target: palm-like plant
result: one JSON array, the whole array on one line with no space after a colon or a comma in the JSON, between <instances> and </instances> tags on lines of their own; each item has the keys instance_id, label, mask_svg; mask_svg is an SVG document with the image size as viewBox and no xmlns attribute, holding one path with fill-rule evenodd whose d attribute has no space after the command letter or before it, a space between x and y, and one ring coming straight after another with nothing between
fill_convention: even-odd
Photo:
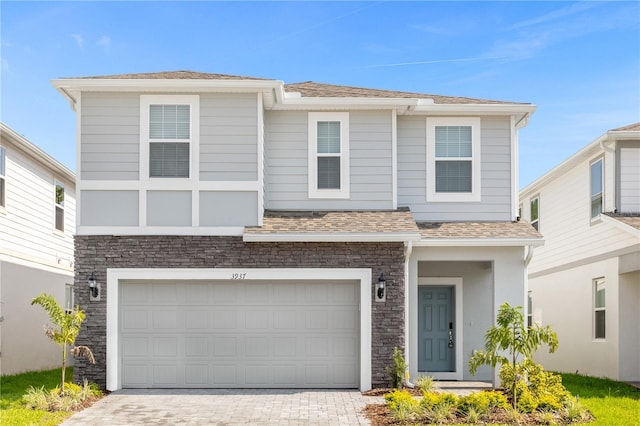
<instances>
[{"instance_id":1,"label":"palm-like plant","mask_svg":"<svg viewBox=\"0 0 640 426\"><path fill-rule=\"evenodd\" d=\"M525 325L522 307L513 307L504 302L500 307L497 317L497 324L488 329L485 335L485 350L474 351L469 363L470 372L473 376L481 365L487 364L495 368L497 364L506 365L511 364L515 375L517 371L518 357L531 358L533 354L543 343L548 345L550 354L556 351L558 347L558 339L556 333L548 326L544 327L534 324L529 327ZM513 408L516 408L516 387L518 380L517 375L511 388Z\"/></svg>"},{"instance_id":2,"label":"palm-like plant","mask_svg":"<svg viewBox=\"0 0 640 426\"><path fill-rule=\"evenodd\" d=\"M72 311L66 311L61 307L53 296L43 293L32 300L31 305L36 304L42 306L49 316L51 321L57 327L45 326L45 335L48 337L62 348L62 374L60 390L61 394L64 394L65 378L65 372L67 357L67 348L74 344L80 330L81 325L85 318L85 313L76 306ZM92 363L96 363L91 351L88 347L84 346L74 347L71 352L85 357Z\"/></svg>"}]
</instances>

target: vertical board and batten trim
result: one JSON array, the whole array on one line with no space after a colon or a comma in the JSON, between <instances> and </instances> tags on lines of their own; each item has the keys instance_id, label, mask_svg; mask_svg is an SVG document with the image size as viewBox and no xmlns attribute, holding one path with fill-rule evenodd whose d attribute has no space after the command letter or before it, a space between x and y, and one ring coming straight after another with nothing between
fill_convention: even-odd
<instances>
[{"instance_id":1,"label":"vertical board and batten trim","mask_svg":"<svg viewBox=\"0 0 640 426\"><path fill-rule=\"evenodd\" d=\"M511 115L510 118L511 148L510 152L511 160L511 203L512 207L511 214L511 220L515 221L518 215L519 208L518 183L518 136L516 126L515 116Z\"/></svg>"},{"instance_id":2,"label":"vertical board and batten trim","mask_svg":"<svg viewBox=\"0 0 640 426\"><path fill-rule=\"evenodd\" d=\"M121 352L121 345L119 337L119 315L120 311L119 290L121 280L132 279L143 279L147 280L162 279L170 279L181 280L189 279L202 280L226 280L233 279L233 274L241 274L249 280L294 280L298 279L343 280L359 280L360 312L360 390L370 390L372 381L371 360L372 311L371 294L372 273L371 269L344 268L326 268L322 269L306 268L258 268L254 269L248 268L232 269L222 268L206 269L190 268L186 269L174 268L166 269L162 268L118 269L108 268L107 273L107 291L108 296L106 310L106 388L111 391L122 389L122 380L120 360Z\"/></svg>"},{"instance_id":3,"label":"vertical board and batten trim","mask_svg":"<svg viewBox=\"0 0 640 426\"><path fill-rule=\"evenodd\" d=\"M75 232L77 233L81 225L81 208L82 208L80 184L82 180L81 176L82 170L81 166L82 162L82 127L81 129L82 121L82 92L79 92L75 103L76 123L76 169L77 173L76 178L76 205L75 222L76 220Z\"/></svg>"},{"instance_id":4,"label":"vertical board and batten trim","mask_svg":"<svg viewBox=\"0 0 640 426\"><path fill-rule=\"evenodd\" d=\"M397 113L396 109L391 109L391 139L392 180L392 209L395 210L398 208L398 176L397 153Z\"/></svg>"},{"instance_id":5,"label":"vertical board and batten trim","mask_svg":"<svg viewBox=\"0 0 640 426\"><path fill-rule=\"evenodd\" d=\"M263 226L264 208L264 120L263 97L262 93L258 91L257 96L257 163L258 183L257 222L258 226Z\"/></svg>"}]
</instances>

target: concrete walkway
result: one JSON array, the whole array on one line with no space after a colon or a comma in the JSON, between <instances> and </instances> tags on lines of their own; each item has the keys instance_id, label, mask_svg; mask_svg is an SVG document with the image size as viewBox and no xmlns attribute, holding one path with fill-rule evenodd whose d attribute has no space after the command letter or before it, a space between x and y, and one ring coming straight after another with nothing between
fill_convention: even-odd
<instances>
[{"instance_id":1,"label":"concrete walkway","mask_svg":"<svg viewBox=\"0 0 640 426\"><path fill-rule=\"evenodd\" d=\"M105 425L239 425L369 425L368 421L361 412L365 405L383 403L383 398L364 396L357 390L279 390L275 389L259 390L216 390L212 389L184 390L128 390L114 392L83 411L76 413L61 425Z\"/></svg>"}]
</instances>

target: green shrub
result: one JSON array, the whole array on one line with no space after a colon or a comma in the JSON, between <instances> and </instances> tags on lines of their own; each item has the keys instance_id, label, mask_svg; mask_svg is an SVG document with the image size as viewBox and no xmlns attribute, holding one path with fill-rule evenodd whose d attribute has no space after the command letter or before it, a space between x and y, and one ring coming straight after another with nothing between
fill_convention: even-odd
<instances>
[{"instance_id":1,"label":"green shrub","mask_svg":"<svg viewBox=\"0 0 640 426\"><path fill-rule=\"evenodd\" d=\"M448 399L449 398L444 398L440 403L435 405L429 410L425 410L425 416L430 424L439 424L448 423L451 419L455 417L456 413L456 409L455 405L452 405Z\"/></svg>"},{"instance_id":2,"label":"green shrub","mask_svg":"<svg viewBox=\"0 0 640 426\"><path fill-rule=\"evenodd\" d=\"M30 409L54 412L59 411L74 411L81 407L88 400L103 395L96 384L89 384L86 380L82 386L71 383L65 383L63 394L59 386L48 391L43 387L38 388L30 387L27 392L23 397L27 408Z\"/></svg>"},{"instance_id":3,"label":"green shrub","mask_svg":"<svg viewBox=\"0 0 640 426\"><path fill-rule=\"evenodd\" d=\"M546 425L557 425L558 423L558 419L556 415L553 411L542 411L538 413L537 413L536 417L538 422L541 424Z\"/></svg>"},{"instance_id":4,"label":"green shrub","mask_svg":"<svg viewBox=\"0 0 640 426\"><path fill-rule=\"evenodd\" d=\"M516 392L517 408L522 411L528 413L533 411L537 408L549 410L557 410L563 407L564 401L570 397L570 394L562 384L562 379L560 375L545 371L541 365L535 363L528 359L516 365L516 372L519 379L515 388ZM515 378L514 370L511 365L504 365L500 370L500 376L503 387L509 396L513 398L511 394ZM525 398L521 405L520 398Z\"/></svg>"},{"instance_id":5,"label":"green shrub","mask_svg":"<svg viewBox=\"0 0 640 426\"><path fill-rule=\"evenodd\" d=\"M538 405L536 399L529 389L526 384L522 382L518 382L516 386L517 402L516 409L524 413L531 413L536 410Z\"/></svg>"},{"instance_id":6,"label":"green shrub","mask_svg":"<svg viewBox=\"0 0 640 426\"><path fill-rule=\"evenodd\" d=\"M467 412L464 415L464 417L465 423L470 424L475 424L479 423L482 417L482 415L472 407L469 407Z\"/></svg>"},{"instance_id":7,"label":"green shrub","mask_svg":"<svg viewBox=\"0 0 640 426\"><path fill-rule=\"evenodd\" d=\"M402 351L395 347L394 346L393 359L393 366L386 366L386 372L390 375L391 383L391 387L398 389L403 387L405 376L408 366L404 358Z\"/></svg>"},{"instance_id":8,"label":"green shrub","mask_svg":"<svg viewBox=\"0 0 640 426\"><path fill-rule=\"evenodd\" d=\"M458 406L458 410L463 413L468 414L471 410L479 414L484 414L488 412L490 402L486 392L476 392L459 398Z\"/></svg>"},{"instance_id":9,"label":"green shrub","mask_svg":"<svg viewBox=\"0 0 640 426\"><path fill-rule=\"evenodd\" d=\"M385 399L392 416L399 421L403 421L420 413L421 409L420 404L411 394L405 390L395 390L383 396Z\"/></svg>"},{"instance_id":10,"label":"green shrub","mask_svg":"<svg viewBox=\"0 0 640 426\"><path fill-rule=\"evenodd\" d=\"M419 389L424 392L432 391L434 388L434 381L433 377L427 376L419 376L415 381L415 387Z\"/></svg>"},{"instance_id":11,"label":"green shrub","mask_svg":"<svg viewBox=\"0 0 640 426\"><path fill-rule=\"evenodd\" d=\"M586 421L591 418L590 414L586 407L583 406L576 397L571 396L565 400L565 404L563 409L561 410L561 414L565 421L569 423L576 423Z\"/></svg>"},{"instance_id":12,"label":"green shrub","mask_svg":"<svg viewBox=\"0 0 640 426\"><path fill-rule=\"evenodd\" d=\"M489 408L492 409L496 408L501 409L505 409L509 407L508 400L504 393L497 391L490 390L492 391L484 391L484 393L489 402Z\"/></svg>"}]
</instances>

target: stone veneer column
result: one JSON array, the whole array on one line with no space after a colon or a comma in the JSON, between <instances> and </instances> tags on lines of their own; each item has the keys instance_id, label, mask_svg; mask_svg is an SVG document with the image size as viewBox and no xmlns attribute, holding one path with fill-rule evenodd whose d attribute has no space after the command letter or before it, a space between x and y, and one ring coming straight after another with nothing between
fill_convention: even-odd
<instances>
[{"instance_id":1,"label":"stone veneer column","mask_svg":"<svg viewBox=\"0 0 640 426\"><path fill-rule=\"evenodd\" d=\"M244 243L240 237L184 236L75 236L75 283L74 288L75 302L86 312L86 320L75 344L88 346L93 350L97 363L91 366L83 360L75 360L74 381L79 384L85 378L104 388L106 384L106 302L109 296L106 290L106 268L370 268L372 272L372 387L383 387L388 385L389 379L384 367L391 365L394 346L404 350L404 247L402 243ZM100 301L90 302L87 280L93 271L102 288ZM386 302L376 302L374 292L378 277L383 271L387 280Z\"/></svg>"}]
</instances>

